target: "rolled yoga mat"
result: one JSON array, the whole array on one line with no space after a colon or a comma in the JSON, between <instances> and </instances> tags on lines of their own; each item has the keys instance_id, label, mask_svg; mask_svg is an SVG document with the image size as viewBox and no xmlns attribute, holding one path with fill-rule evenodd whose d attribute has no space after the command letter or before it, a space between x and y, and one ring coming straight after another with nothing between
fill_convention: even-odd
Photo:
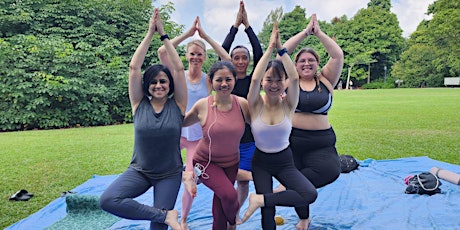
<instances>
[{"instance_id":1,"label":"rolled yoga mat","mask_svg":"<svg viewBox=\"0 0 460 230\"><path fill-rule=\"evenodd\" d=\"M67 194L65 198L67 207L66 208L67 214L65 218L55 223L46 229L54 230L87 229L106 229L113 225L113 224L121 219L118 217L106 212L100 208L99 201L99 196L91 195Z\"/></svg>"},{"instance_id":2,"label":"rolled yoga mat","mask_svg":"<svg viewBox=\"0 0 460 230\"><path fill-rule=\"evenodd\" d=\"M447 181L454 184L459 185L460 185L460 174L457 174L453 172L443 169L436 167L432 167L430 170L431 173L435 175L439 178Z\"/></svg>"}]
</instances>

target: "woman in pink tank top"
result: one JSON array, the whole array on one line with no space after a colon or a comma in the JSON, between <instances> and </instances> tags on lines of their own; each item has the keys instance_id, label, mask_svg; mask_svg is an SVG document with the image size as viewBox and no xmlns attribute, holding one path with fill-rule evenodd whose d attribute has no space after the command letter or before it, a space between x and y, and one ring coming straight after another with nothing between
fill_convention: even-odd
<instances>
[{"instance_id":1,"label":"woman in pink tank top","mask_svg":"<svg viewBox=\"0 0 460 230\"><path fill-rule=\"evenodd\" d=\"M212 229L218 230L223 229L236 229L236 214L239 207L236 191L234 185L238 171L239 159L239 143L245 129L245 118L249 119L248 103L245 98L231 94L236 82L236 73L232 63L225 61L219 61L212 66L208 75L213 88L216 92L215 94L199 100L194 104L190 111L186 114L183 125L186 126L199 122L202 128L203 136L197 145L195 154L193 158L193 163L195 170L195 175L199 177L200 181L214 192L212 213L213 215L213 225ZM196 184L185 185L189 187L191 192L196 191Z\"/></svg>"}]
</instances>

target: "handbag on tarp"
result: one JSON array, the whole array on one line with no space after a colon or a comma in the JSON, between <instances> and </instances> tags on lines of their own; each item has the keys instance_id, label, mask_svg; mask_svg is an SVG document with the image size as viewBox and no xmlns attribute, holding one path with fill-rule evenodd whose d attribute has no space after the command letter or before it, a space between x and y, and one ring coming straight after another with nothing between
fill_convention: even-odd
<instances>
[{"instance_id":1,"label":"handbag on tarp","mask_svg":"<svg viewBox=\"0 0 460 230\"><path fill-rule=\"evenodd\" d=\"M422 173L406 178L406 182L407 186L405 192L407 194L423 194L432 195L437 193L441 193L441 189L439 187L441 184L440 180L433 174L429 172L422 172Z\"/></svg>"}]
</instances>

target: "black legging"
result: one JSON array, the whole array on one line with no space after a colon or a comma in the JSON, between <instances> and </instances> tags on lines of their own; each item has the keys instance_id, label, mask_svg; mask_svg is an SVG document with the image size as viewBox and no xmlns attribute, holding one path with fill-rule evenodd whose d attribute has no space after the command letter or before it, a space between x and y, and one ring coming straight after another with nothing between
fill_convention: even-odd
<instances>
[{"instance_id":1,"label":"black legging","mask_svg":"<svg viewBox=\"0 0 460 230\"><path fill-rule=\"evenodd\" d=\"M261 208L262 222L262 229L276 229L276 225L274 220L275 212L275 206L282 206L297 207L302 207L299 209L307 212L298 212L299 218L303 219L308 218L308 205L316 200L317 194L316 188L313 185L308 179L304 177L300 171L295 168L290 148L289 147L277 153L266 153L256 148L252 162L252 173L256 191L257 194L264 194L264 207ZM273 181L272 177L274 177L282 184L286 187L286 191L277 193L273 193Z\"/></svg>"},{"instance_id":2,"label":"black legging","mask_svg":"<svg viewBox=\"0 0 460 230\"><path fill-rule=\"evenodd\" d=\"M291 147L293 154L293 158L297 169L317 188L322 187L335 181L339 176L341 171L340 164L340 160L335 146L336 140L336 136L334 130L331 128L324 130L304 130L293 128L291 133L290 140Z\"/></svg>"}]
</instances>

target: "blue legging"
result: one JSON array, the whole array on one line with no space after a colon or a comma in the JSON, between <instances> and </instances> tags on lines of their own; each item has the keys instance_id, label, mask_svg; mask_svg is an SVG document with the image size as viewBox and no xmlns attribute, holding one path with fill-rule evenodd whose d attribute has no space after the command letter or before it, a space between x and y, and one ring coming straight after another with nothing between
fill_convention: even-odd
<instances>
[{"instance_id":1,"label":"blue legging","mask_svg":"<svg viewBox=\"0 0 460 230\"><path fill-rule=\"evenodd\" d=\"M181 183L182 174L181 173L162 179L156 180L150 179L143 174L130 167L126 171L117 178L105 191L100 198L100 205L102 209L117 216L128 219L139 220L151 220L150 228L156 230L165 230L169 227L164 223L167 211L173 209L175 204ZM153 206L154 207L142 204L133 199L143 194L153 186L154 188L153 193L154 197Z\"/></svg>"},{"instance_id":2,"label":"blue legging","mask_svg":"<svg viewBox=\"0 0 460 230\"><path fill-rule=\"evenodd\" d=\"M300 210L307 210L308 205L315 201L317 197L317 193L316 189L310 181L295 167L290 148L288 148L277 153L266 153L256 148L252 162L252 173L256 191L257 194L264 194L264 207L261 208L262 222L262 229L276 229L276 226L274 218L275 214L275 206L285 206L292 207L301 208ZM282 184L286 187L286 191L277 193L273 193L273 181L272 177L274 177ZM308 218L308 212L297 212L297 213L301 219Z\"/></svg>"}]
</instances>

